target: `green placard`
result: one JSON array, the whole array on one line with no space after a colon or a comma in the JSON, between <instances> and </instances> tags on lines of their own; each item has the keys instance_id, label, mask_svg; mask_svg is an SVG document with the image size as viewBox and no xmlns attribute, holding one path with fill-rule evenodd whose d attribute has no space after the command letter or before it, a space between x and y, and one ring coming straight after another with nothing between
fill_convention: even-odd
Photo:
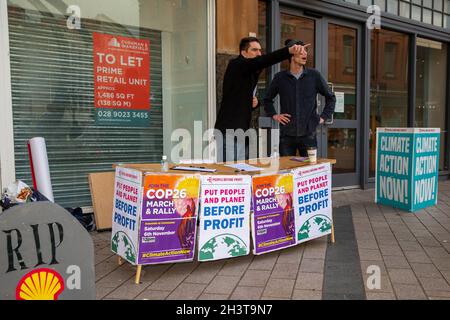
<instances>
[{"instance_id":1,"label":"green placard","mask_svg":"<svg viewBox=\"0 0 450 320\"><path fill-rule=\"evenodd\" d=\"M428 128L377 128L376 185L376 202L382 204L413 212L431 205L435 205L437 201L438 175L439 163L440 129Z\"/></svg>"}]
</instances>

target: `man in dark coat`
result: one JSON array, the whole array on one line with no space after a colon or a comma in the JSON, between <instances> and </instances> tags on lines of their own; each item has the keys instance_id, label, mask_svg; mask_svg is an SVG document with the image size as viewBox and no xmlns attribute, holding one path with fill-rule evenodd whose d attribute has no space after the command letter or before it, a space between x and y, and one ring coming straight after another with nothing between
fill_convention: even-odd
<instances>
[{"instance_id":1,"label":"man in dark coat","mask_svg":"<svg viewBox=\"0 0 450 320\"><path fill-rule=\"evenodd\" d=\"M240 40L240 55L236 58L230 61L226 70L223 83L223 95L215 126L215 128L221 132L221 139L218 139L216 134L218 161L224 160L229 161L242 160L248 157L248 150L244 141L236 137L234 130L242 129L244 131L249 130L252 111L259 105L256 96L258 78L263 69L287 59L292 55L301 52L303 46L296 44L286 47L265 55L261 55L261 46L259 40L254 37L247 37Z\"/></svg>"}]
</instances>

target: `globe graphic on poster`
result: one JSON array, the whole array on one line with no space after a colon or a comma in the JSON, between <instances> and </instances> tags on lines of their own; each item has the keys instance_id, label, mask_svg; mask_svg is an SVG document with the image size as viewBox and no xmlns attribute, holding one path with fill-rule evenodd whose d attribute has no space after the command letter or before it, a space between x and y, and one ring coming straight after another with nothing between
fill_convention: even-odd
<instances>
[{"instance_id":1,"label":"globe graphic on poster","mask_svg":"<svg viewBox=\"0 0 450 320\"><path fill-rule=\"evenodd\" d=\"M134 263L136 262L136 252L135 250L132 242L128 235L121 231L120 231L116 233L115 234L112 239L112 245L111 247L112 251L123 257L128 261Z\"/></svg>"},{"instance_id":2,"label":"globe graphic on poster","mask_svg":"<svg viewBox=\"0 0 450 320\"><path fill-rule=\"evenodd\" d=\"M212 260L224 258L228 258L240 256L245 255L248 253L247 247L242 239L234 235L230 234L223 234L215 237L206 242L200 250L199 255L199 260Z\"/></svg>"},{"instance_id":3,"label":"globe graphic on poster","mask_svg":"<svg viewBox=\"0 0 450 320\"><path fill-rule=\"evenodd\" d=\"M327 232L331 229L332 225L331 221L327 216L321 215L316 215L307 220L301 227L298 233L298 239L299 241L311 238L311 237L319 235Z\"/></svg>"}]
</instances>

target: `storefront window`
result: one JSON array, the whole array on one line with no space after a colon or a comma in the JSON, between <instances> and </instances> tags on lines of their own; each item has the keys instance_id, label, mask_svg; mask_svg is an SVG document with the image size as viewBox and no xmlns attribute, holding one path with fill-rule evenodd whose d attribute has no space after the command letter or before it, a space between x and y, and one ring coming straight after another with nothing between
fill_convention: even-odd
<instances>
[{"instance_id":1,"label":"storefront window","mask_svg":"<svg viewBox=\"0 0 450 320\"><path fill-rule=\"evenodd\" d=\"M258 3L258 32L257 36L260 41L261 46L263 54L267 53L267 35L269 31L267 21L267 6L266 1L260 1ZM262 104L265 95L268 83L268 69L263 69L259 77L258 82L258 87L257 97ZM259 125L258 120L260 115L263 108L259 108L254 112L252 114L252 119L251 128L258 128Z\"/></svg>"},{"instance_id":2,"label":"storefront window","mask_svg":"<svg viewBox=\"0 0 450 320\"><path fill-rule=\"evenodd\" d=\"M404 2L400 2L400 16L407 18L410 18L410 3Z\"/></svg>"},{"instance_id":3,"label":"storefront window","mask_svg":"<svg viewBox=\"0 0 450 320\"><path fill-rule=\"evenodd\" d=\"M440 162L440 170L448 170L448 159L445 159L445 146L448 133L446 126L446 93L447 83L445 70L447 70L447 45L443 43L421 38L417 38L416 85L415 127L429 127L441 129Z\"/></svg>"},{"instance_id":4,"label":"storefront window","mask_svg":"<svg viewBox=\"0 0 450 320\"><path fill-rule=\"evenodd\" d=\"M370 5L377 5L381 10L394 15L398 15L402 17L411 19L429 24L442 28L449 28L448 22L450 10L449 12L449 0L341 0L343 1L360 5L366 7Z\"/></svg>"},{"instance_id":5,"label":"storefront window","mask_svg":"<svg viewBox=\"0 0 450 320\"><path fill-rule=\"evenodd\" d=\"M267 35L269 31L267 21L267 5L265 1L258 1L258 38L260 42L263 53L267 53ZM263 69L260 75L258 85L258 89L265 89L267 85L267 69ZM265 94L262 91L261 94Z\"/></svg>"},{"instance_id":6,"label":"storefront window","mask_svg":"<svg viewBox=\"0 0 450 320\"><path fill-rule=\"evenodd\" d=\"M344 104L336 109L334 115L334 119L351 120L356 120L356 83L357 69L356 65L357 49L356 43L357 33L355 29L334 24L329 24L328 29L328 35L329 39L328 44L329 48L328 53L328 82L334 92L339 96L343 96ZM333 132L330 130L329 135Z\"/></svg>"},{"instance_id":7,"label":"storefront window","mask_svg":"<svg viewBox=\"0 0 450 320\"><path fill-rule=\"evenodd\" d=\"M140 163L159 162L164 152L170 158L172 129L182 128L194 133L194 120L203 121L203 130L207 125L207 2L202 0L162 1L158 0L138 1L77 0L43 1L9 0L8 5L16 177L32 185L26 140L39 135L46 139L52 183L56 203L67 207L91 205L88 177L89 172L112 171L112 163Z\"/></svg>"},{"instance_id":8,"label":"storefront window","mask_svg":"<svg viewBox=\"0 0 450 320\"><path fill-rule=\"evenodd\" d=\"M394 14L398 14L398 4L399 6L398 0L388 0L387 3L387 12Z\"/></svg>"},{"instance_id":9,"label":"storefront window","mask_svg":"<svg viewBox=\"0 0 450 320\"><path fill-rule=\"evenodd\" d=\"M379 6L381 10L386 10L386 0L374 0L374 5L375 5Z\"/></svg>"},{"instance_id":10,"label":"storefront window","mask_svg":"<svg viewBox=\"0 0 450 320\"><path fill-rule=\"evenodd\" d=\"M421 8L418 6L413 5L412 8L412 19L413 19L417 21L421 21Z\"/></svg>"},{"instance_id":11,"label":"storefront window","mask_svg":"<svg viewBox=\"0 0 450 320\"><path fill-rule=\"evenodd\" d=\"M426 23L431 24L432 22L432 11L424 8L423 11L422 15L423 13L422 21Z\"/></svg>"},{"instance_id":12,"label":"storefront window","mask_svg":"<svg viewBox=\"0 0 450 320\"><path fill-rule=\"evenodd\" d=\"M369 173L372 178L375 174L376 127L406 127L408 115L408 55L409 49L408 36L404 34L392 31L382 29L373 31L371 41L372 46L371 63L372 68L371 75L370 117L370 160Z\"/></svg>"}]
</instances>

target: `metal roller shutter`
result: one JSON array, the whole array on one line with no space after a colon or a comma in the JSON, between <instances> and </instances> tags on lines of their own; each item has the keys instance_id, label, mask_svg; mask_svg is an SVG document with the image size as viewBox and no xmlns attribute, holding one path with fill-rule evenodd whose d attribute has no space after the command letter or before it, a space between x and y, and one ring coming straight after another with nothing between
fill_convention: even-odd
<instances>
[{"instance_id":1,"label":"metal roller shutter","mask_svg":"<svg viewBox=\"0 0 450 320\"><path fill-rule=\"evenodd\" d=\"M163 150L162 99L161 33L158 31L92 20L83 20L81 30L69 30L66 25L67 17L9 7L9 23L15 154L16 177L32 185L27 148L27 140L36 136L43 136L46 140L52 184L56 203L66 207L80 207L91 206L91 200L87 174L93 172L112 171L112 163L152 162L159 161ZM108 33L116 35L150 40L151 59L150 66L151 100L150 123L148 128L111 127L95 126L93 74L93 47L92 32Z\"/></svg>"}]
</instances>

